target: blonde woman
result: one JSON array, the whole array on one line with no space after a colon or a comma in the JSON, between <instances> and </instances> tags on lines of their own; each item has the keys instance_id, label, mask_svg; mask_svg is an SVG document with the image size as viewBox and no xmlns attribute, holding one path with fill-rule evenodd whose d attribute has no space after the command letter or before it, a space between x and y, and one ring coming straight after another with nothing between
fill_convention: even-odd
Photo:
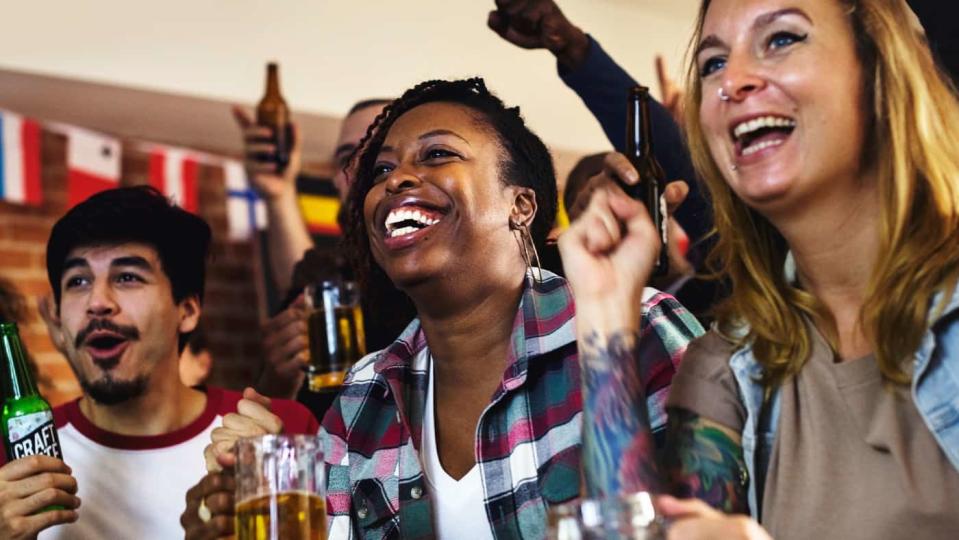
<instances>
[{"instance_id":1,"label":"blonde woman","mask_svg":"<svg viewBox=\"0 0 959 540\"><path fill-rule=\"evenodd\" d=\"M717 510L753 516L729 518L695 501L662 500L663 512L680 517L670 535L677 537L764 537L756 521L777 538L954 538L959 528L959 309L959 145L953 128L959 125L959 106L951 88L938 71L912 14L903 0L715 0L702 3L694 41L685 110L692 157L712 196L718 240L712 259L732 283L732 295L719 309L713 330L690 346L672 385L666 460L633 468L637 477L619 485L645 486L703 500ZM635 330L612 293L634 290L644 274L629 266L648 262L629 242L647 233L647 215L631 210L619 191L612 188L600 194L560 244L579 313L610 313L599 321L579 316L580 357L597 375L586 386L587 418L608 419L612 393L619 397L619 412L643 397L622 373ZM608 464L646 436L641 418L624 418L619 430L604 426ZM613 164L607 174L625 174Z\"/></svg>"}]
</instances>

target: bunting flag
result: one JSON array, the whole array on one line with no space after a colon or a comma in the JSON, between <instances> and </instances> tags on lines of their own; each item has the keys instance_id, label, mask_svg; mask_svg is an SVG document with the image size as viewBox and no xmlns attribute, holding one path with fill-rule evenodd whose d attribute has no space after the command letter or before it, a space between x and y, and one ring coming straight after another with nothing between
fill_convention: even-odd
<instances>
[{"instance_id":1,"label":"bunting flag","mask_svg":"<svg viewBox=\"0 0 959 540\"><path fill-rule=\"evenodd\" d=\"M198 213L198 192L197 187L198 161L185 150L166 147L156 147L149 152L149 183L172 200L175 204L192 213Z\"/></svg>"},{"instance_id":2,"label":"bunting flag","mask_svg":"<svg viewBox=\"0 0 959 540\"><path fill-rule=\"evenodd\" d=\"M242 163L234 160L224 160L223 165L227 196L228 238L232 241L240 241L249 240L255 231L265 229L267 225L267 216L265 204L250 186Z\"/></svg>"},{"instance_id":3,"label":"bunting flag","mask_svg":"<svg viewBox=\"0 0 959 540\"><path fill-rule=\"evenodd\" d=\"M12 203L39 206L43 201L40 177L40 125L32 120L10 112L0 112L0 199Z\"/></svg>"},{"instance_id":4,"label":"bunting flag","mask_svg":"<svg viewBox=\"0 0 959 540\"><path fill-rule=\"evenodd\" d=\"M68 207L72 207L96 193L119 186L121 158L121 146L117 139L79 128L69 127L66 132L68 138L67 161L67 185Z\"/></svg>"},{"instance_id":5,"label":"bunting flag","mask_svg":"<svg viewBox=\"0 0 959 540\"><path fill-rule=\"evenodd\" d=\"M340 202L337 191L331 180L307 175L300 175L297 179L298 204L310 234L324 236L337 236L341 234L341 229L337 218L340 207Z\"/></svg>"}]
</instances>

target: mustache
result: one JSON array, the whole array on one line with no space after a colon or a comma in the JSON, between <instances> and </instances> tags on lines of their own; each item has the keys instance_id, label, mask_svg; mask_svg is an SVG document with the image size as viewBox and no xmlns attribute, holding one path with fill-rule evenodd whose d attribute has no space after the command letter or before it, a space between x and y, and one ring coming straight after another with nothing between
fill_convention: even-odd
<instances>
[{"instance_id":1,"label":"mustache","mask_svg":"<svg viewBox=\"0 0 959 540\"><path fill-rule=\"evenodd\" d=\"M113 332L129 340L138 340L140 335L137 328L133 326L122 326L105 319L93 319L87 326L78 333L75 339L75 347L79 349L91 333L98 330L105 330Z\"/></svg>"}]
</instances>

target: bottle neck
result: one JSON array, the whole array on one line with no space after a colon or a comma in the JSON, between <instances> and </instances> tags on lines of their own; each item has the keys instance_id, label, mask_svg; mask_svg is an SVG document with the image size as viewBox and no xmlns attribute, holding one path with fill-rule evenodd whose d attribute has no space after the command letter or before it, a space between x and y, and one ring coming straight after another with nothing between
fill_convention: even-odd
<instances>
[{"instance_id":1,"label":"bottle neck","mask_svg":"<svg viewBox=\"0 0 959 540\"><path fill-rule=\"evenodd\" d=\"M277 64L271 63L267 65L266 88L265 93L266 97L281 97L278 72L278 68Z\"/></svg>"},{"instance_id":2,"label":"bottle neck","mask_svg":"<svg viewBox=\"0 0 959 540\"><path fill-rule=\"evenodd\" d=\"M627 153L631 159L652 156L651 128L649 121L648 91L644 93L642 88L635 88L630 93L628 103L627 146Z\"/></svg>"},{"instance_id":3,"label":"bottle neck","mask_svg":"<svg viewBox=\"0 0 959 540\"><path fill-rule=\"evenodd\" d=\"M638 104L639 108L639 145L640 153L645 156L652 156L652 134L649 110L649 101L648 94L645 95L641 97Z\"/></svg>"},{"instance_id":4,"label":"bottle neck","mask_svg":"<svg viewBox=\"0 0 959 540\"><path fill-rule=\"evenodd\" d=\"M5 374L2 379L5 399L17 399L38 394L38 390L29 370L19 336L16 325L11 323L2 323L0 327L0 355L3 359Z\"/></svg>"}]
</instances>

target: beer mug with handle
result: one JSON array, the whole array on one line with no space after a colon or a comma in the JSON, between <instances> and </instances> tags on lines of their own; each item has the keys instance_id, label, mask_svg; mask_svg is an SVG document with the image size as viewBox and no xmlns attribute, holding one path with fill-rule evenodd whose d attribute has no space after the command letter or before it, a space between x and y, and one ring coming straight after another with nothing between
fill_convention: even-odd
<instances>
[{"instance_id":1,"label":"beer mug with handle","mask_svg":"<svg viewBox=\"0 0 959 540\"><path fill-rule=\"evenodd\" d=\"M235 528L237 540L320 540L326 538L325 475L322 448L318 437L303 435L267 435L259 437L243 438L236 443L236 518Z\"/></svg>"},{"instance_id":2,"label":"beer mug with handle","mask_svg":"<svg viewBox=\"0 0 959 540\"><path fill-rule=\"evenodd\" d=\"M304 292L308 313L308 337L310 356L310 363L304 367L307 373L307 389L312 392L337 391L342 384L346 373L353 364L365 355L365 337L359 292L356 282L323 281L306 287Z\"/></svg>"}]
</instances>

